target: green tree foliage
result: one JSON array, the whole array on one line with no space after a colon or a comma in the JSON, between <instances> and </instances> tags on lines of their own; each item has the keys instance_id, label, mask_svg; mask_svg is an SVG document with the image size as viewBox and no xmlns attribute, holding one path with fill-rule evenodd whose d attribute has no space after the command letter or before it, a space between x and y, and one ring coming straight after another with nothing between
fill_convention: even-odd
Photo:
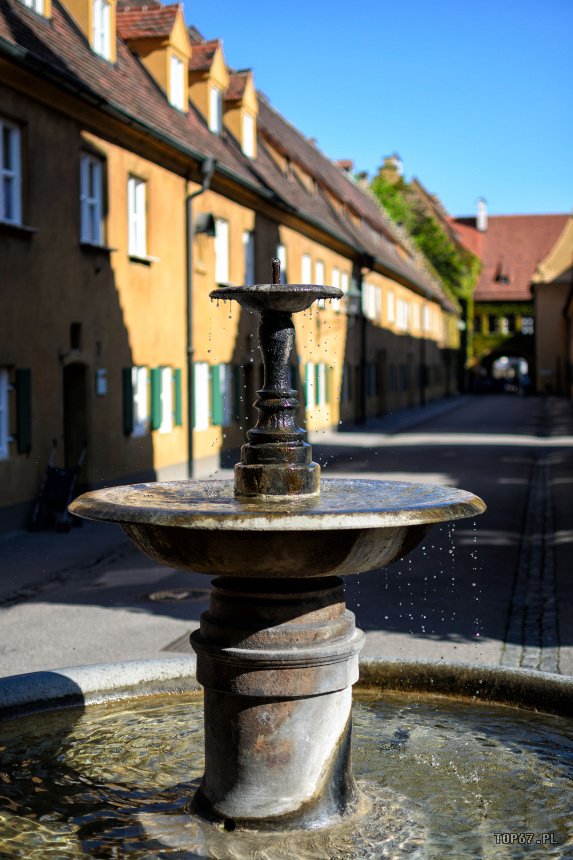
<instances>
[{"instance_id":1,"label":"green tree foliage","mask_svg":"<svg viewBox=\"0 0 573 860\"><path fill-rule=\"evenodd\" d=\"M411 236L415 244L426 257L444 284L451 296L459 299L470 298L476 285L481 265L479 259L469 251L456 245L436 218L429 214L419 198L402 177L389 181L378 173L371 183L372 191L394 221L405 229Z\"/></svg>"}]
</instances>

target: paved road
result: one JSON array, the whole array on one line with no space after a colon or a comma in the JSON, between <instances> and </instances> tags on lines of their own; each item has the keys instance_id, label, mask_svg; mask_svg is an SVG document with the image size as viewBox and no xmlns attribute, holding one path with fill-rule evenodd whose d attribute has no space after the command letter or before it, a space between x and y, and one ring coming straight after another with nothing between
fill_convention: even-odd
<instances>
[{"instance_id":1,"label":"paved road","mask_svg":"<svg viewBox=\"0 0 573 860\"><path fill-rule=\"evenodd\" d=\"M568 400L499 396L462 398L396 414L354 432L314 434L315 458L324 464L325 473L440 483L472 490L486 500L489 510L480 518L434 528L420 548L386 570L347 578L347 599L366 635L365 655L524 666L573 675L573 611L570 583L572 574L573 513L570 501L573 482L573 406ZM207 606L209 578L165 569L133 551L118 528L87 523L70 534L16 535L0 540L0 675L80 664L174 655L186 651L189 631L197 626L199 615Z\"/></svg>"}]
</instances>

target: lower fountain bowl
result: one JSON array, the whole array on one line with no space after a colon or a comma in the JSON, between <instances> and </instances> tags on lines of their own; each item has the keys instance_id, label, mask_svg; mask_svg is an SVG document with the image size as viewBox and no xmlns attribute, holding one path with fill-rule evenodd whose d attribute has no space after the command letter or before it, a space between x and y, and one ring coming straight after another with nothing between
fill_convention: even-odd
<instances>
[{"instance_id":1,"label":"lower fountain bowl","mask_svg":"<svg viewBox=\"0 0 573 860\"><path fill-rule=\"evenodd\" d=\"M324 858L481 856L486 857L571 857L572 836L567 794L573 772L573 732L568 718L573 714L573 678L544 673L475 665L398 661L363 660L355 691L353 750L355 776L371 807L365 817L308 832L270 833L227 832L225 824L209 825L189 813L187 803L203 770L201 696L195 677L195 660L189 656L157 661L134 662L33 673L0 680L0 723L2 730L2 791L0 795L0 855L35 860L46 856L215 857Z\"/></svg>"}]
</instances>

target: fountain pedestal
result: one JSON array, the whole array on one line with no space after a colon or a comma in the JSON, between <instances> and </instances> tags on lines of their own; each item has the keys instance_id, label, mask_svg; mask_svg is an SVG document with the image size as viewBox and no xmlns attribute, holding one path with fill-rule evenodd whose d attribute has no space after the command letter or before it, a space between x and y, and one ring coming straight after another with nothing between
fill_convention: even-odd
<instances>
[{"instance_id":1,"label":"fountain pedestal","mask_svg":"<svg viewBox=\"0 0 573 860\"><path fill-rule=\"evenodd\" d=\"M205 775L192 806L204 816L224 820L226 826L280 827L317 825L344 814L357 804L357 793L350 767L351 685L358 680L358 655L364 636L355 627L353 614L346 609L342 580L334 576L321 579L258 581L234 578L216 578L209 611L202 615L200 630L192 635L192 644L197 654L197 679L205 687Z\"/></svg>"},{"instance_id":2,"label":"fountain pedestal","mask_svg":"<svg viewBox=\"0 0 573 860\"><path fill-rule=\"evenodd\" d=\"M345 606L341 576L381 568L413 549L433 523L482 513L484 504L471 494L449 488L381 481L322 481L304 430L295 425L296 391L290 387L288 359L295 339L291 314L309 308L315 300L341 298L340 289L309 285L281 285L278 261L273 261L273 284L219 288L210 297L237 300L244 308L261 312L260 339L265 371L263 389L257 393L258 425L249 431L235 470L235 482L175 482L111 488L82 496L69 509L77 515L119 523L142 550L161 563L217 576L209 608L191 642L197 654L197 680L205 687L205 775L191 804L195 812L230 829L255 827L263 830L322 826L361 807L350 767L351 687L358 679L358 655L364 638Z\"/></svg>"}]
</instances>

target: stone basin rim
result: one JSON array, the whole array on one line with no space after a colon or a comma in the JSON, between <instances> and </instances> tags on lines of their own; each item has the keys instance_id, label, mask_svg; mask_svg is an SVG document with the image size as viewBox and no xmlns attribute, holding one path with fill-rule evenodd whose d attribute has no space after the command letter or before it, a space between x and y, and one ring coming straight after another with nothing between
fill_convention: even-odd
<instances>
[{"instance_id":1,"label":"stone basin rim","mask_svg":"<svg viewBox=\"0 0 573 860\"><path fill-rule=\"evenodd\" d=\"M233 480L151 482L111 487L89 492L77 498L68 508L76 516L99 521L171 527L196 530L255 531L327 531L345 529L395 528L443 522L480 515L486 510L485 502L470 492L440 485L386 481L327 478L321 481L321 496L308 498L292 497L275 501L270 499L239 499L234 496Z\"/></svg>"},{"instance_id":2,"label":"stone basin rim","mask_svg":"<svg viewBox=\"0 0 573 860\"><path fill-rule=\"evenodd\" d=\"M384 691L442 695L485 703L493 703L567 717L573 715L573 677L527 669L503 667L483 664L394 658L386 659L371 657L359 659L360 677L354 688L357 692L371 691L382 696ZM201 688L196 680L196 658L192 655L176 657L68 667L22 674L0 678L0 722L20 716L76 706L99 704L111 701L136 699L163 694L199 692Z\"/></svg>"}]
</instances>

